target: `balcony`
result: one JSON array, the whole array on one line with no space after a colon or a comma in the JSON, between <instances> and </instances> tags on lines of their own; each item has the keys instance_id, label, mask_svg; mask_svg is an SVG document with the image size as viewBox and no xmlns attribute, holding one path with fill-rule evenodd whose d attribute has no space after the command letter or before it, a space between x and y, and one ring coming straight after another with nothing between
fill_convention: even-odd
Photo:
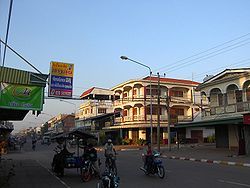
<instances>
[{"instance_id":1,"label":"balcony","mask_svg":"<svg viewBox=\"0 0 250 188\"><path fill-rule=\"evenodd\" d=\"M202 117L215 116L221 115L238 114L244 112L249 112L250 110L250 101L246 102L240 102L235 104L231 104L223 106L212 107L209 109L204 109L202 113Z\"/></svg>"},{"instance_id":2,"label":"balcony","mask_svg":"<svg viewBox=\"0 0 250 188\"><path fill-rule=\"evenodd\" d=\"M183 97L179 97L171 96L171 102L182 103L186 104L187 103L191 103L192 102L191 98Z\"/></svg>"}]
</instances>

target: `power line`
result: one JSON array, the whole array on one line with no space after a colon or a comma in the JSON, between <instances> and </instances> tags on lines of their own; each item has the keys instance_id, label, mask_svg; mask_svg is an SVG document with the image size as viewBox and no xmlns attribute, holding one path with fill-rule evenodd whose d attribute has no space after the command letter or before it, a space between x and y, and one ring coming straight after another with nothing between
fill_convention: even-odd
<instances>
[{"instance_id":1,"label":"power line","mask_svg":"<svg viewBox=\"0 0 250 188\"><path fill-rule=\"evenodd\" d=\"M245 37L249 35L250 35L250 33L247 33L247 34L240 36L225 42L221 44L215 46L206 50L200 52L185 58L177 61L172 64L174 64L182 62L197 56L205 53L215 49L221 46L225 46L224 45L240 39ZM164 69L166 68L170 65L165 65L167 66L164 66L154 71L164 70L162 69L166 70Z\"/></svg>"},{"instance_id":2,"label":"power line","mask_svg":"<svg viewBox=\"0 0 250 188\"><path fill-rule=\"evenodd\" d=\"M249 57L248 59L246 59L239 61L235 63L234 63L224 66L219 67L205 72L200 73L195 75L194 78L200 78L202 76L211 72L214 72L220 70L224 68L228 68L229 66L244 65L249 63L250 59Z\"/></svg>"},{"instance_id":3,"label":"power line","mask_svg":"<svg viewBox=\"0 0 250 188\"><path fill-rule=\"evenodd\" d=\"M198 58L199 60L193 62L193 60L186 62L178 66L175 67L177 68L170 68L170 71L166 71L168 72L172 72L176 70L182 69L182 68L187 66L191 64L197 63L203 60L205 60L216 56L232 50L246 45L250 43L250 41L245 43L244 43L240 45L234 47L227 50L225 50L221 52L213 54L214 52L213 53L209 53L214 55L207 56L207 55L201 58L202 57ZM220 51L222 50L217 50ZM234 46L233 44L232 46Z\"/></svg>"}]
</instances>

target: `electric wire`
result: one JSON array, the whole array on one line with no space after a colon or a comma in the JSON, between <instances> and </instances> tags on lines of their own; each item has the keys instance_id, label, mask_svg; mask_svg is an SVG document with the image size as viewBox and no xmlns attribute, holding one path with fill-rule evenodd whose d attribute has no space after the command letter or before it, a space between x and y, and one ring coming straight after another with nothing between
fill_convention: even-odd
<instances>
[{"instance_id":1,"label":"electric wire","mask_svg":"<svg viewBox=\"0 0 250 188\"><path fill-rule=\"evenodd\" d=\"M226 44L228 44L232 42L236 41L249 35L250 35L250 33L246 33L248 34L245 34L241 36L235 38L220 44L208 49L195 54L182 59L175 62L172 64L176 64L187 60L200 55L215 49L219 47L224 46ZM160 68L155 70L155 71L164 70L165 70L165 68L169 67L169 65L165 65L167 66L164 66Z\"/></svg>"},{"instance_id":2,"label":"electric wire","mask_svg":"<svg viewBox=\"0 0 250 188\"><path fill-rule=\"evenodd\" d=\"M219 68L214 69L201 73L197 74L195 77L202 75L209 72L213 72L224 68L229 68L227 67L232 66L241 65L248 64L250 60L250 58L244 60L242 60L235 63L229 64L225 66L217 67Z\"/></svg>"},{"instance_id":3,"label":"electric wire","mask_svg":"<svg viewBox=\"0 0 250 188\"><path fill-rule=\"evenodd\" d=\"M173 66L168 69L167 73L175 71L183 68L189 65L197 63L207 59L209 59L216 56L227 52L235 49L246 45L250 43L250 41L246 42L244 41L250 40L248 39L243 41L246 43L241 44L239 44L243 42L242 41L238 43L235 43L240 45L235 46L235 44L228 46L214 52L212 52L208 54L201 57L196 58L188 61L179 65ZM223 49L227 49L227 50L226 50ZM223 51L221 50L225 50L224 51ZM228 49L226 48L230 48Z\"/></svg>"},{"instance_id":4,"label":"electric wire","mask_svg":"<svg viewBox=\"0 0 250 188\"><path fill-rule=\"evenodd\" d=\"M222 69L227 68L230 66L236 66L248 64L250 63L250 58L246 59L239 61L235 63L229 64L224 66L218 67L214 69L209 70L201 73L199 73L192 77L193 79L195 78L199 78L203 76L208 74L209 73L213 72L217 71L216 72ZM191 77L186 77L183 79L187 79Z\"/></svg>"}]
</instances>

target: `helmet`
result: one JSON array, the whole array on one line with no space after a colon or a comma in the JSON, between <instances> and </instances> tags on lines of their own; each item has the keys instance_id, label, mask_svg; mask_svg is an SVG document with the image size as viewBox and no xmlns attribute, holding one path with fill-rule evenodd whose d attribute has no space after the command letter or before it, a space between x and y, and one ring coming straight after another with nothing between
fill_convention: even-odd
<instances>
[{"instance_id":1,"label":"helmet","mask_svg":"<svg viewBox=\"0 0 250 188\"><path fill-rule=\"evenodd\" d=\"M108 139L108 143L112 143L112 140L110 139Z\"/></svg>"}]
</instances>

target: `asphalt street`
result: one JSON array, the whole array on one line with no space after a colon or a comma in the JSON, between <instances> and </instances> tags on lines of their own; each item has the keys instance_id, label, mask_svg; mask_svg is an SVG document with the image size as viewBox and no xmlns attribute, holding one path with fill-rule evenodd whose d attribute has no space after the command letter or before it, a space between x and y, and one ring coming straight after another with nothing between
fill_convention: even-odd
<instances>
[{"instance_id":1,"label":"asphalt street","mask_svg":"<svg viewBox=\"0 0 250 188\"><path fill-rule=\"evenodd\" d=\"M234 166L227 166L216 164L200 163L191 161L179 160L162 159L166 170L166 177L162 180L155 175L147 176L139 169L142 165L141 155L142 151L119 151L117 158L118 174L121 180L120 187L125 188L131 187L132 188L137 187L150 188L159 187L178 188L178 187L193 188L199 187L206 188L215 188L228 187L232 188L241 187L250 187L250 168ZM49 146L38 143L37 146L36 151L31 151L31 144L27 143L24 147L22 152L9 155L14 160L26 160L30 159L34 161L39 168L47 169L47 171L54 180L59 181L63 187L74 188L87 187L92 188L97 186L98 179L93 179L89 182L82 182L80 178L79 171L76 169L66 169L64 177L59 179L51 173L50 169L51 169L50 165L54 154L53 150L55 143ZM100 152L99 155L102 161L102 169L103 171L104 161L103 153ZM39 181L43 181L42 179L40 180L36 180L39 186ZM25 185L21 186L25 188Z\"/></svg>"}]
</instances>

